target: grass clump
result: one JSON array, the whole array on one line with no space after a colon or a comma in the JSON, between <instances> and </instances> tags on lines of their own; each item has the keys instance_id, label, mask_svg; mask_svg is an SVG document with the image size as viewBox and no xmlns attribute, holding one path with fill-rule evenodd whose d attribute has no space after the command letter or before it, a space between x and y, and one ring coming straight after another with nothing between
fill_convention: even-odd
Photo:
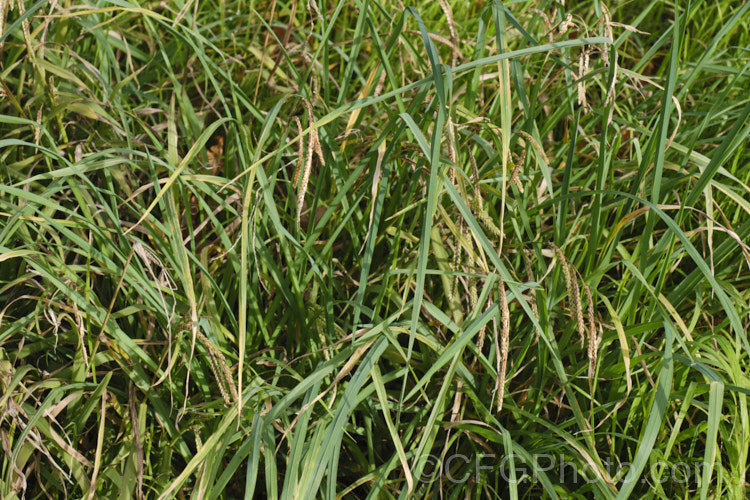
<instances>
[{"instance_id":1,"label":"grass clump","mask_svg":"<svg viewBox=\"0 0 750 500\"><path fill-rule=\"evenodd\" d=\"M747 412L750 237L748 153L750 6L727 1L663 2L420 2L411 7L389 2L340 0L135 3L125 0L89 3L0 1L0 445L0 497L264 498L464 498L745 498L750 435Z\"/></svg>"}]
</instances>

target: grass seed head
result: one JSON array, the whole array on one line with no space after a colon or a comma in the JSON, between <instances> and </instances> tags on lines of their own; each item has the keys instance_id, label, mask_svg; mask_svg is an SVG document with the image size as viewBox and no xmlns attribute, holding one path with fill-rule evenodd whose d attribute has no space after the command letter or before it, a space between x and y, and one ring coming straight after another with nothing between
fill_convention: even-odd
<instances>
[{"instance_id":1,"label":"grass seed head","mask_svg":"<svg viewBox=\"0 0 750 500\"><path fill-rule=\"evenodd\" d=\"M504 397L507 374L507 369L509 348L510 314L504 281L500 277L498 286L501 317L501 334L499 346L499 352L496 352L498 365L496 366L498 375L496 382L495 392L497 396L497 412L499 413L502 409ZM498 339L496 338L496 346Z\"/></svg>"}]
</instances>

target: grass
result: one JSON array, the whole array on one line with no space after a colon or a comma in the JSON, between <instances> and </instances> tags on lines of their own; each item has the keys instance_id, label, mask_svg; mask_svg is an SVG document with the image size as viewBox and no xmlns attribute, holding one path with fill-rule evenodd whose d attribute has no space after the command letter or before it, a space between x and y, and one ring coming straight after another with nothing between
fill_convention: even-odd
<instances>
[{"instance_id":1,"label":"grass","mask_svg":"<svg viewBox=\"0 0 750 500\"><path fill-rule=\"evenodd\" d=\"M750 274L750 93L750 5L726 0L674 2L420 1L411 7L372 0L141 2L0 1L0 437L0 498L630 498L747 498Z\"/></svg>"}]
</instances>

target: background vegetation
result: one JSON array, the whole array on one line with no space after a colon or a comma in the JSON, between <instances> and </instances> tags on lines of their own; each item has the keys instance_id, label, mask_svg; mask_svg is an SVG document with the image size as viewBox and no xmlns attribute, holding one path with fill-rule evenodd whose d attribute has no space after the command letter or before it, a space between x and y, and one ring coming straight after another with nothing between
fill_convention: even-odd
<instances>
[{"instance_id":1,"label":"background vegetation","mask_svg":"<svg viewBox=\"0 0 750 500\"><path fill-rule=\"evenodd\" d=\"M366 498L745 498L750 443L748 354L750 235L750 119L750 4L728 0L675 2L427 1L411 6L371 0L172 2L5 0L0 2L0 439L1 498Z\"/></svg>"}]
</instances>

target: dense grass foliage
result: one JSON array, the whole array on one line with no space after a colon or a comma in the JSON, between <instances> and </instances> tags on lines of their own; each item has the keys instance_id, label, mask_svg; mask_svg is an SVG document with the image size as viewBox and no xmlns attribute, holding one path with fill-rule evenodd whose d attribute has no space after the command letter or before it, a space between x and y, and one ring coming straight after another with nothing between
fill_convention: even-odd
<instances>
[{"instance_id":1,"label":"dense grass foliage","mask_svg":"<svg viewBox=\"0 0 750 500\"><path fill-rule=\"evenodd\" d=\"M750 4L731 0L670 2L455 1L418 2L412 7L374 0L254 0L143 2L132 0L2 0L0 9L0 498L30 498L746 498L750 431L748 400L750 265Z\"/></svg>"}]
</instances>

